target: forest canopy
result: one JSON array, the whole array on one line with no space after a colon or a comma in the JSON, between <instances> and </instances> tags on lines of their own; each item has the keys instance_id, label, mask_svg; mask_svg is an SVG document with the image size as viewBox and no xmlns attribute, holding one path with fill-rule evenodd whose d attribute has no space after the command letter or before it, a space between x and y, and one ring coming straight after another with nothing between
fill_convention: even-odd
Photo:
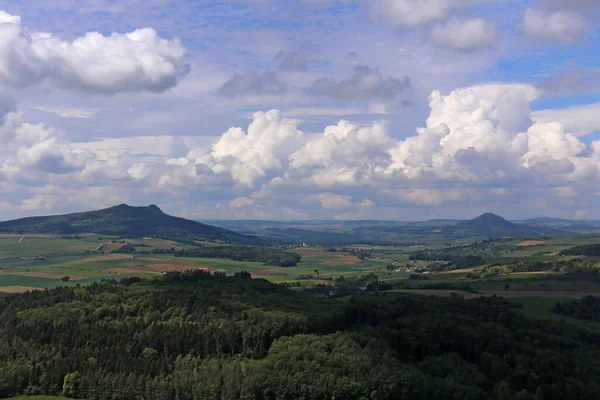
<instances>
[{"instance_id":1,"label":"forest canopy","mask_svg":"<svg viewBox=\"0 0 600 400\"><path fill-rule=\"evenodd\" d=\"M229 276L198 271L170 272L157 281L134 278L97 283L84 287L66 287L9 296L0 302L0 398L21 394L66 395L90 400L127 399L340 399L596 399L600 389L600 335L566 323L529 319L513 309L514 305L496 297L467 300L360 291L342 301L319 296L319 290L298 292L243 273Z\"/></svg>"}]
</instances>

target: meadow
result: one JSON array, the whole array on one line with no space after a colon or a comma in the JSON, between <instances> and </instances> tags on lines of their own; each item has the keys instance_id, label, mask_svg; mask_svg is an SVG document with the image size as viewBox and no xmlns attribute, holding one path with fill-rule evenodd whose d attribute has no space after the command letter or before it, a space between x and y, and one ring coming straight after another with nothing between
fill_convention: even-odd
<instances>
[{"instance_id":1,"label":"meadow","mask_svg":"<svg viewBox=\"0 0 600 400\"><path fill-rule=\"evenodd\" d=\"M392 292L442 296L458 295L467 298L483 296L496 296L508 298L522 306L523 313L542 318L564 318L552 314L551 309L557 301L567 298L580 298L588 294L600 294L600 283L583 279L566 279L563 274L544 271L515 273L473 279L471 275L488 265L525 261L553 262L577 257L562 257L558 253L574 246L600 242L600 236L594 235L533 239L501 239L479 243L462 239L442 244L437 242L427 245L393 246L303 247L288 249L301 255L302 261L293 267L276 267L257 262L235 261L227 259L175 257L171 254L154 254L153 250L178 249L191 246L171 241L151 238L127 239L90 234L73 237L62 237L55 235L0 235L0 298L8 294L61 286L84 285L104 279L120 279L128 277L160 278L165 272L200 269L231 274L247 270L256 278L263 278L275 283L290 283L297 286L333 285L340 277L351 278L374 273L383 281L393 286ZM420 280L414 280L415 271L427 270L432 261L411 260L411 255L418 251L451 249L466 245L465 251L484 256L485 264L480 266L443 272L421 274ZM112 252L125 244L135 245L136 252L132 254L118 254ZM362 250L367 257L357 256Z\"/></svg>"},{"instance_id":2,"label":"meadow","mask_svg":"<svg viewBox=\"0 0 600 400\"><path fill-rule=\"evenodd\" d=\"M122 240L112 237L89 235L73 238L59 237L55 235L3 235L0 239L0 292L22 292L26 287L32 290L63 285L85 284L107 278L119 279L123 277L137 276L146 278L157 277L168 271L195 269L203 269L231 274L243 271L277 282L291 282L302 281L308 284L314 284L325 278L335 278L343 275L368 273L382 268L387 261L371 259L361 261L357 256L342 252L331 253L324 248L302 248L290 250L302 255L302 262L294 267L281 267L267 266L262 263L211 258L193 258L175 257L169 254L153 254L153 250L174 248L179 249L185 246L171 241L147 238ZM111 252L125 244L136 245L137 252L133 254L116 254Z\"/></svg>"}]
</instances>

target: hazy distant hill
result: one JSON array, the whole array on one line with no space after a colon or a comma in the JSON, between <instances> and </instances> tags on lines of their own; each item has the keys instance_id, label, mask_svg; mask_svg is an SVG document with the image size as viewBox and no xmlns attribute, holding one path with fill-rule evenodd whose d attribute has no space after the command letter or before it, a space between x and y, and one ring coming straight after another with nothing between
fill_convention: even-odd
<instances>
[{"instance_id":1,"label":"hazy distant hill","mask_svg":"<svg viewBox=\"0 0 600 400\"><path fill-rule=\"evenodd\" d=\"M149 237L156 237L177 240L217 240L229 243L242 244L262 244L262 240L255 237L243 235L230 230L168 215L155 205L144 207L134 207L124 204L101 210L54 216L32 217L3 222L0 222L0 233L43 233L66 234L93 233L122 236Z\"/></svg>"},{"instance_id":2,"label":"hazy distant hill","mask_svg":"<svg viewBox=\"0 0 600 400\"><path fill-rule=\"evenodd\" d=\"M515 236L519 237L543 235L550 235L563 234L566 232L549 227L544 227L532 226L528 224L515 224L499 216L492 213L485 213L471 220L460 222L456 225L456 229L468 231L480 236L493 237Z\"/></svg>"},{"instance_id":3,"label":"hazy distant hill","mask_svg":"<svg viewBox=\"0 0 600 400\"><path fill-rule=\"evenodd\" d=\"M540 218L534 218L525 220L522 222L532 225L542 227L548 227L581 234L597 233L600 232L600 221L596 220L584 220L578 219L574 220L542 217Z\"/></svg>"}]
</instances>

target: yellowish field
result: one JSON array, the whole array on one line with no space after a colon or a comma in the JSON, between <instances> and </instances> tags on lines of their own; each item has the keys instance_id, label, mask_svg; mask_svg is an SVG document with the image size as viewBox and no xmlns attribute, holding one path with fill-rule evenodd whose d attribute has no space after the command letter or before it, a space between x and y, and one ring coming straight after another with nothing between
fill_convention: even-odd
<instances>
[{"instance_id":1,"label":"yellowish field","mask_svg":"<svg viewBox=\"0 0 600 400\"><path fill-rule=\"evenodd\" d=\"M475 270L472 268L469 268L465 269L459 269L447 271L439 273L440 275L447 274L466 274L471 273Z\"/></svg>"},{"instance_id":2,"label":"yellowish field","mask_svg":"<svg viewBox=\"0 0 600 400\"><path fill-rule=\"evenodd\" d=\"M5 287L0 286L0 292L9 293L24 293L30 291L39 291L44 289L36 287L20 286L3 286Z\"/></svg>"},{"instance_id":3,"label":"yellowish field","mask_svg":"<svg viewBox=\"0 0 600 400\"><path fill-rule=\"evenodd\" d=\"M354 264L360 261L356 256L352 255L345 254L333 253L328 259L323 262L324 265L337 265Z\"/></svg>"}]
</instances>

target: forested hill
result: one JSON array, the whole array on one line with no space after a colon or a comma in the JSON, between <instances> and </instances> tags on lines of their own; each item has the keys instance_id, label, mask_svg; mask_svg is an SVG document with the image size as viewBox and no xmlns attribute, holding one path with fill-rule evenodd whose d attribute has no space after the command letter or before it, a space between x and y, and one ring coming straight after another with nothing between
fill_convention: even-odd
<instances>
[{"instance_id":1,"label":"forested hill","mask_svg":"<svg viewBox=\"0 0 600 400\"><path fill-rule=\"evenodd\" d=\"M134 207L123 204L109 208L95 211L53 216L30 217L0 223L0 233L42 233L65 234L93 233L122 236L137 237L156 237L175 240L219 240L227 243L257 245L262 244L262 240L258 238L244 235L225 229L165 214L156 204L145 207Z\"/></svg>"},{"instance_id":2,"label":"forested hill","mask_svg":"<svg viewBox=\"0 0 600 400\"><path fill-rule=\"evenodd\" d=\"M468 300L363 292L348 296L347 302L320 297L308 291L297 292L242 273L231 276L192 270L184 273L169 272L162 280L123 279L120 283L107 281L79 288L66 287L11 296L0 302L0 399L21 394L65 395L70 398L93 400L131 399L228 400L326 399L429 400L529 400L598 399L600 388L600 335L560 321L528 319L499 297ZM337 284L349 285L349 277Z\"/></svg>"},{"instance_id":3,"label":"forested hill","mask_svg":"<svg viewBox=\"0 0 600 400\"><path fill-rule=\"evenodd\" d=\"M460 222L454 227L458 230L467 231L479 236L492 237L500 237L511 236L522 237L542 235L561 234L567 233L550 227L541 227L524 224L515 224L499 216L492 213L485 213L471 220Z\"/></svg>"}]
</instances>

